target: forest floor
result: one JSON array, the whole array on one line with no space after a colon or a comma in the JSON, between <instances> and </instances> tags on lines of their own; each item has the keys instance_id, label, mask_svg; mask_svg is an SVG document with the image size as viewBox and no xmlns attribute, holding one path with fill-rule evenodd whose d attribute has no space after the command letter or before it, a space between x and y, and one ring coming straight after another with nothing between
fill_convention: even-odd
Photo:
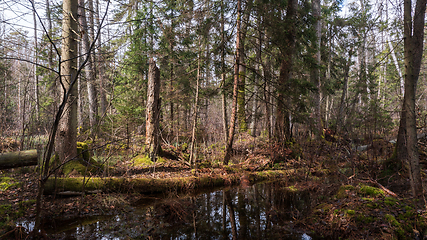
<instances>
[{"instance_id":1,"label":"forest floor","mask_svg":"<svg viewBox=\"0 0 427 240\"><path fill-rule=\"evenodd\" d=\"M224 167L218 159L221 153L221 147L212 147L194 171L179 157L186 155L186 150L163 146L167 156L154 164L144 165L144 159L137 164L138 159L118 161L109 169L109 175L129 179L181 179L193 179L179 190L194 190L204 177L211 180L203 187L214 186L213 179L222 179L221 185L231 185L235 184L248 185L260 180L281 178L293 183L297 190L308 190L315 193L316 199L312 204L310 214L295 219L295 226L320 239L423 239L427 234L427 215L425 199L411 199L408 176L399 163L388 161L392 155L394 145L380 138L365 144L370 144L367 150L362 152L354 150L354 146L334 138L320 141L309 141L299 144L289 144L285 147L267 143L246 136L235 144L235 156L230 165ZM0 171L0 239L24 239L29 235L21 223L34 221L38 176L33 166L16 169ZM73 196L46 195L44 199L43 213L50 218L62 217L105 215L126 211L141 197L131 189L123 191L123 185L121 191ZM419 140L421 162L425 164L427 157L427 139ZM423 168L424 178L426 172Z\"/></svg>"}]
</instances>

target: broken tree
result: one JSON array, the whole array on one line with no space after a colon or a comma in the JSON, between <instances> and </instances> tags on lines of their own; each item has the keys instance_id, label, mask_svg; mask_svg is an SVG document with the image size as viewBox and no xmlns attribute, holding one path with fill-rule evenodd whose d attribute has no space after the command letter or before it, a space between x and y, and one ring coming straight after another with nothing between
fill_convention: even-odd
<instances>
[{"instance_id":1,"label":"broken tree","mask_svg":"<svg viewBox=\"0 0 427 240\"><path fill-rule=\"evenodd\" d=\"M155 61L151 58L149 62L148 86L147 95L146 124L146 138L147 152L149 157L151 161L155 161L157 155L160 151L159 140L159 124L160 104L160 100L159 96L160 90L160 72L157 66Z\"/></svg>"}]
</instances>

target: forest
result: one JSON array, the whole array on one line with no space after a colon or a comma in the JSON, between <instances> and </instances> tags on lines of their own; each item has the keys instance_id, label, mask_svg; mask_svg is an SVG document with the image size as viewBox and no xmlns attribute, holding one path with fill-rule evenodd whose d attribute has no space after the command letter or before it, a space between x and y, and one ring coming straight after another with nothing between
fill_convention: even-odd
<instances>
[{"instance_id":1,"label":"forest","mask_svg":"<svg viewBox=\"0 0 427 240\"><path fill-rule=\"evenodd\" d=\"M427 205L425 195L427 159L427 87L424 51L426 0L346 0L140 0L2 0L0 8L0 239L344 239L423 239L427 237Z\"/></svg>"}]
</instances>

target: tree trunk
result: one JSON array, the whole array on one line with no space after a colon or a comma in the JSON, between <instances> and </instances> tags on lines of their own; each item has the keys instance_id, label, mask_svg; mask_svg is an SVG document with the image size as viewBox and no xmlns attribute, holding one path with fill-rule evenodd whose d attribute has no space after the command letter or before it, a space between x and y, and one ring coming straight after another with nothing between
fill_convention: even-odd
<instances>
[{"instance_id":1,"label":"tree trunk","mask_svg":"<svg viewBox=\"0 0 427 240\"><path fill-rule=\"evenodd\" d=\"M34 49L35 47L34 56L34 63L35 61L34 68L34 86L35 96L36 105L35 103L36 120L39 121L39 115L40 117L39 110L39 105L40 107L39 98L39 87L38 89L39 79L37 73L38 56L38 52L37 29L37 23L36 12L34 2L34 0L32 0L33 8L34 31Z\"/></svg>"},{"instance_id":2,"label":"tree trunk","mask_svg":"<svg viewBox=\"0 0 427 240\"><path fill-rule=\"evenodd\" d=\"M257 133L257 117L258 99L259 85L258 87L259 82L260 70L261 61L262 41L262 31L263 30L259 29L258 34L258 44L256 50L256 58L254 80L254 90L253 97L252 114L252 118L250 130L251 130L251 136L256 137ZM261 24L261 17L259 14L258 19L258 26L262 25Z\"/></svg>"},{"instance_id":3,"label":"tree trunk","mask_svg":"<svg viewBox=\"0 0 427 240\"><path fill-rule=\"evenodd\" d=\"M287 28L286 32L284 34L285 42L284 49L282 49L282 59L281 63L280 74L277 86L277 99L276 118L275 135L276 141L282 144L291 139L291 137L289 104L286 94L290 91L289 86L289 82L291 78L291 74L293 63L293 57L295 49L295 21L297 6L297 0L288 0L287 12L284 24L286 24Z\"/></svg>"},{"instance_id":4,"label":"tree trunk","mask_svg":"<svg viewBox=\"0 0 427 240\"><path fill-rule=\"evenodd\" d=\"M321 110L321 100L322 96L320 76L319 71L320 73L321 55L320 49L321 41L321 31L320 0L313 0L312 3L313 13L313 17L315 20L314 26L315 30L315 43L313 44L316 52L314 57L315 63L311 70L311 75L312 81L317 90L314 95L313 101L314 111L314 131L315 135L318 140L320 139L323 132L322 130L323 128Z\"/></svg>"},{"instance_id":5,"label":"tree trunk","mask_svg":"<svg viewBox=\"0 0 427 240\"><path fill-rule=\"evenodd\" d=\"M89 111L89 118L90 130L91 134L93 134L97 124L98 115L98 106L95 77L95 73L94 71L92 57L91 57L85 66L85 75L87 86L88 95ZM82 51L81 55L89 54L90 45L89 36L88 36L90 32L88 26L86 18L85 4L85 0L79 0L79 22L81 27L82 45Z\"/></svg>"},{"instance_id":6,"label":"tree trunk","mask_svg":"<svg viewBox=\"0 0 427 240\"><path fill-rule=\"evenodd\" d=\"M105 58L102 51L102 41L101 39L102 35L100 31L97 44L98 52L97 60L99 68L98 69L99 86L100 100L100 116L104 116L106 113L108 104L107 99L107 90L106 92L107 84L107 80L105 72ZM99 18L100 20L99 14L100 10L99 5L99 0L96 0L95 13L96 22L99 30L101 28Z\"/></svg>"},{"instance_id":7,"label":"tree trunk","mask_svg":"<svg viewBox=\"0 0 427 240\"><path fill-rule=\"evenodd\" d=\"M350 73L351 59L353 54L353 50L350 50L349 55L349 57L344 70L344 81L342 91L339 108L339 112L337 116L337 130L340 131L341 131L341 127L343 126L345 120L344 111L345 100L347 96L348 87L349 71Z\"/></svg>"},{"instance_id":8,"label":"tree trunk","mask_svg":"<svg viewBox=\"0 0 427 240\"><path fill-rule=\"evenodd\" d=\"M412 21L411 10L411 0L404 0L404 40L405 70L405 91L398 139L405 141L398 141L397 149L399 151L406 142L407 156L407 162L409 166L409 170L411 183L412 194L417 197L423 194L423 190L419 162L419 157L417 145L416 115L415 106L415 100L417 83L420 71L423 50L424 28L425 13L427 0L417 0L415 9L414 20Z\"/></svg>"},{"instance_id":9,"label":"tree trunk","mask_svg":"<svg viewBox=\"0 0 427 240\"><path fill-rule=\"evenodd\" d=\"M228 140L228 134L227 129L228 131L227 104L226 99L227 95L226 86L226 82L225 61L225 50L226 52L225 33L224 6L224 1L222 0L221 3L221 45L222 43L221 50L221 72L222 94L222 108L223 122L224 140L226 144Z\"/></svg>"},{"instance_id":10,"label":"tree trunk","mask_svg":"<svg viewBox=\"0 0 427 240\"><path fill-rule=\"evenodd\" d=\"M149 61L149 73L147 95L148 93L147 99L146 122L146 138L147 152L149 157L154 163L160 150L159 137L159 125L160 103L160 72L154 60L151 58Z\"/></svg>"},{"instance_id":11,"label":"tree trunk","mask_svg":"<svg viewBox=\"0 0 427 240\"><path fill-rule=\"evenodd\" d=\"M192 130L192 137L190 149L190 162L191 168L194 168L195 166L194 151L194 147L196 139L196 134L197 122L198 112L199 92L200 71L200 43L201 45L200 40L199 38L199 45L198 64L197 72L196 85L196 91L194 107L194 114Z\"/></svg>"},{"instance_id":12,"label":"tree trunk","mask_svg":"<svg viewBox=\"0 0 427 240\"><path fill-rule=\"evenodd\" d=\"M61 67L61 80L64 87L63 91L67 90L77 74L77 40L78 26L76 21L77 17L77 8L78 4L77 0L63 0L63 11L64 15L63 20L62 47L62 54L61 58L62 62ZM77 156L77 97L78 99L77 85L74 85L70 90L65 109L59 125L59 129L57 145L57 149L61 160L66 160ZM65 96L65 92L61 93Z\"/></svg>"},{"instance_id":13,"label":"tree trunk","mask_svg":"<svg viewBox=\"0 0 427 240\"><path fill-rule=\"evenodd\" d=\"M231 153L233 144L235 131L235 127L237 112L238 96L239 76L239 72L240 56L239 52L240 46L240 28L241 4L241 0L238 0L237 5L237 10L236 43L236 57L234 69L233 100L232 105L232 109L230 121L229 134L228 141L226 146L225 155L223 161L223 165L228 165L229 161L231 157Z\"/></svg>"},{"instance_id":14,"label":"tree trunk","mask_svg":"<svg viewBox=\"0 0 427 240\"><path fill-rule=\"evenodd\" d=\"M246 117L246 93L245 95L246 89L246 66L244 62L245 60L245 46L246 34L248 26L249 16L251 11L252 5L252 0L248 0L246 5L245 12L242 18L242 20L238 19L241 25L240 35L239 33L240 41L239 48L237 49L239 57L239 70L238 78L239 76L238 87L238 100L237 98L238 103L237 116L239 124L239 130L242 132L246 132L248 129Z\"/></svg>"},{"instance_id":15,"label":"tree trunk","mask_svg":"<svg viewBox=\"0 0 427 240\"><path fill-rule=\"evenodd\" d=\"M35 150L29 150L17 152L13 152L0 154L0 169L6 169L20 167L37 165L38 163L38 155L37 150L33 149Z\"/></svg>"}]
</instances>

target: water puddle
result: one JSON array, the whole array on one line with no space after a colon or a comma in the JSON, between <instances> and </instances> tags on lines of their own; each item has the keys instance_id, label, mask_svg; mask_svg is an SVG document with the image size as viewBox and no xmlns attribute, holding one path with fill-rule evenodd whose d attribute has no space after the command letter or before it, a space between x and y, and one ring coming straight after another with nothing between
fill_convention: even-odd
<instances>
[{"instance_id":1,"label":"water puddle","mask_svg":"<svg viewBox=\"0 0 427 240\"><path fill-rule=\"evenodd\" d=\"M305 233L295 229L294 220L300 218L309 212L312 203L311 194L307 191L292 191L282 182L256 184L246 188L233 188L223 189L197 195L165 199L154 197L148 197L142 198L139 204L135 206L133 211L113 216L97 216L65 221L54 221L45 229L49 237L56 239L182 239L300 239L309 240L313 238Z\"/></svg>"}]
</instances>

